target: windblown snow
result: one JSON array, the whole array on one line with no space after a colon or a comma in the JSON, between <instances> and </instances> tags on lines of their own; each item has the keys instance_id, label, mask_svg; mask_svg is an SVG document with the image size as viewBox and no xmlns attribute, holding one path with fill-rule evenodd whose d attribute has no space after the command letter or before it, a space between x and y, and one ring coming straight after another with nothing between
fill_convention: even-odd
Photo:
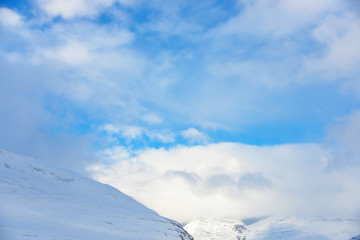
<instances>
[{"instance_id":1,"label":"windblown snow","mask_svg":"<svg viewBox=\"0 0 360 240\"><path fill-rule=\"evenodd\" d=\"M73 240L97 240L101 239L112 240L156 240L194 240L177 222L164 218L116 189L70 171L47 166L33 159L13 154L0 150L0 239L11 240Z\"/></svg>"}]
</instances>

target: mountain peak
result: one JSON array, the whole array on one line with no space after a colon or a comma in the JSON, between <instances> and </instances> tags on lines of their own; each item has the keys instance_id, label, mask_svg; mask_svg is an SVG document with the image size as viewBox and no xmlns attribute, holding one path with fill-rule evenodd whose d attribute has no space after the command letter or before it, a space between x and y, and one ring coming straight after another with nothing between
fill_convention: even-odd
<instances>
[{"instance_id":1,"label":"mountain peak","mask_svg":"<svg viewBox=\"0 0 360 240\"><path fill-rule=\"evenodd\" d=\"M281 240L343 240L355 235L359 231L360 221L359 219L340 218L332 219L308 219L297 217L268 217L266 218L262 218L247 225L241 221L227 220L196 219L188 223L184 228L197 240ZM360 236L349 239L352 240L360 240Z\"/></svg>"},{"instance_id":2,"label":"mountain peak","mask_svg":"<svg viewBox=\"0 0 360 240\"><path fill-rule=\"evenodd\" d=\"M209 219L199 218L188 223L184 228L197 240L246 240L246 235L248 230L244 223L240 221L229 220L225 219Z\"/></svg>"}]
</instances>

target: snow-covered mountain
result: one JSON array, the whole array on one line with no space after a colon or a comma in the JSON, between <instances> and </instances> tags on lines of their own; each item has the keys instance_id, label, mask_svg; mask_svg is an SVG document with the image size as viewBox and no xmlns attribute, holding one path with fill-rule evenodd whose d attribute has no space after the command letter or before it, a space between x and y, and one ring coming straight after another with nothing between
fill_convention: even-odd
<instances>
[{"instance_id":1,"label":"snow-covered mountain","mask_svg":"<svg viewBox=\"0 0 360 240\"><path fill-rule=\"evenodd\" d=\"M205 219L201 219L193 220L184 227L193 236L195 240L246 240L248 230L244 223L230 220L215 220Z\"/></svg>"},{"instance_id":2,"label":"snow-covered mountain","mask_svg":"<svg viewBox=\"0 0 360 240\"><path fill-rule=\"evenodd\" d=\"M88 178L67 170L46 166L33 159L20 156L0 150L0 239L9 240L63 240L98 240L102 239L111 240L152 240L194 240L191 236L185 231L179 223L162 217L131 198L112 187L100 183Z\"/></svg>"},{"instance_id":3,"label":"snow-covered mountain","mask_svg":"<svg viewBox=\"0 0 360 240\"><path fill-rule=\"evenodd\" d=\"M196 240L270 240L347 240L350 238L353 240L358 238L351 238L352 236L357 235L360 231L360 221L357 219L322 219L312 220L297 218L284 218L268 217L254 223L247 225L240 221L199 219L192 221L184 227L194 238Z\"/></svg>"}]
</instances>

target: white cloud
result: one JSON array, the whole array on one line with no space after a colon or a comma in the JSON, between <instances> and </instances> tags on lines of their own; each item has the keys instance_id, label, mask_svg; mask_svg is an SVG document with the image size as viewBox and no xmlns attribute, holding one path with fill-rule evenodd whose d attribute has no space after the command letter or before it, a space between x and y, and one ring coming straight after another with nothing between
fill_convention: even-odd
<instances>
[{"instance_id":1,"label":"white cloud","mask_svg":"<svg viewBox=\"0 0 360 240\"><path fill-rule=\"evenodd\" d=\"M198 2L194 4L190 1L180 1L176 2L162 1L154 0L156 1L151 1L152 8L156 9L159 13L158 15L151 17L150 21L141 26L143 31L148 31L155 32L159 33L161 38L167 38L170 36L176 36L181 38L190 39L204 30L202 26L196 21L190 18L197 18L194 15L202 14L201 13L201 10L205 10L202 3ZM194 7L195 5L200 11L194 11L193 14L188 17L183 17L183 9L187 9L191 11L190 9Z\"/></svg>"},{"instance_id":2,"label":"white cloud","mask_svg":"<svg viewBox=\"0 0 360 240\"><path fill-rule=\"evenodd\" d=\"M208 143L206 142L210 139L209 138L206 134L199 131L195 128L188 128L188 129L181 131L181 135L191 143Z\"/></svg>"},{"instance_id":3,"label":"white cloud","mask_svg":"<svg viewBox=\"0 0 360 240\"><path fill-rule=\"evenodd\" d=\"M76 19L76 21L58 21L43 28L37 24L32 26L27 30L28 35L15 48L12 40L3 50L11 49L12 53L3 53L10 60L36 63L49 71L56 69L50 74L56 76L47 83L55 94L63 95L78 103L88 102L87 106L99 106L111 115L112 120L119 118L140 119L144 112L152 112L149 106L159 107L161 116L176 114L180 116L188 116L187 124L204 124L209 123L217 128L225 128L229 126L241 126L290 113L276 101L283 92L281 88L289 82L293 82L304 77L296 71L303 66L303 56L296 51L290 51L291 58L281 56L288 50L281 45L269 45L265 51L257 49L266 55L269 51L272 56L266 56L264 61L257 58L258 53L237 53L248 44L240 41L234 41L229 46L225 40L230 38L226 35L218 34L232 22L231 18L227 23L216 25L213 36L226 46L220 49L205 36L201 36L201 31L196 33L196 42L188 41L200 52L189 51L167 48L158 53L148 53L152 51L142 51L140 45L149 43L142 36L141 23L135 21L136 28L132 32L120 26L125 26L115 22L100 25L87 19ZM302 23L296 26L310 25L316 27L318 17L308 18L303 16L307 10L312 14L330 12L337 6L338 1L330 1L329 6L320 1L311 5L310 1L273 1L269 3L257 1L252 5L249 0L235 18L244 18L245 23L252 14L259 17L261 23L266 24L273 19L268 19L266 14L281 16L278 12L285 12L285 17L295 11ZM286 18L282 18L262 32L260 24L254 24L254 31L260 34L262 41L268 37L266 33L277 31L277 22L287 24ZM251 18L248 24L234 23L231 34L252 37L252 28L244 29L245 25L252 25ZM93 6L100 3L93 1L65 2L50 0L48 4L73 4ZM157 117L144 116L143 121L154 124L161 121ZM173 91L183 92L190 86L192 90L175 98ZM291 35L292 39L299 39L291 30L283 32L283 36ZM164 6L167 16L172 14L171 6ZM181 18L181 7L174 12ZM31 19L24 25L28 26L37 19ZM200 68L192 69L195 62L199 63ZM195 73L187 77L190 68ZM314 81L313 74L305 78ZM166 117L167 121L174 122L175 120ZM131 45L136 37L141 38ZM263 89L264 84L272 89ZM354 50L354 62L357 56ZM198 81L192 81L195 75ZM126 113L119 114L126 108ZM272 88L276 91L274 98ZM267 14L267 10L275 12ZM104 10L99 6L99 11Z\"/></svg>"},{"instance_id":4,"label":"white cloud","mask_svg":"<svg viewBox=\"0 0 360 240\"><path fill-rule=\"evenodd\" d=\"M141 127L128 125L125 125L121 127L121 135L127 139L130 140L136 139L141 137L143 133L143 129Z\"/></svg>"},{"instance_id":5,"label":"white cloud","mask_svg":"<svg viewBox=\"0 0 360 240\"><path fill-rule=\"evenodd\" d=\"M314 31L314 37L320 42L324 43L326 47L326 52L322 58L313 60L308 63L308 69L315 71L321 71L332 78L336 78L340 76L343 76L358 70L360 66L360 47L358 43L360 42L360 19L357 14L349 13L347 14L338 16L334 15L327 17Z\"/></svg>"},{"instance_id":6,"label":"white cloud","mask_svg":"<svg viewBox=\"0 0 360 240\"><path fill-rule=\"evenodd\" d=\"M146 123L153 124L160 124L163 120L162 118L155 114L147 114L142 117L142 118Z\"/></svg>"},{"instance_id":7,"label":"white cloud","mask_svg":"<svg viewBox=\"0 0 360 240\"><path fill-rule=\"evenodd\" d=\"M7 52L9 53L5 53L4 55L6 59L10 62L16 63L17 62L21 61L22 59L22 55L16 52Z\"/></svg>"},{"instance_id":8,"label":"white cloud","mask_svg":"<svg viewBox=\"0 0 360 240\"><path fill-rule=\"evenodd\" d=\"M218 79L238 79L237 83L246 82L250 85L243 88L258 88L262 86L269 87L270 90L288 87L290 83L311 85L315 83L332 84L336 81L340 83L341 88L359 93L360 87L358 79L360 66L360 48L358 43L360 39L358 4L353 1L332 0L308 1L282 0L268 1L264 0L248 1L238 1L240 6L237 14L209 30L207 34L212 44L209 50L222 56L223 52L228 52L230 48L234 53L231 58L225 57L220 61L213 59L206 65L206 70L214 77Z\"/></svg>"},{"instance_id":9,"label":"white cloud","mask_svg":"<svg viewBox=\"0 0 360 240\"><path fill-rule=\"evenodd\" d=\"M329 154L318 145L314 144L282 145L277 146L261 147L230 143L220 143L203 146L188 147L180 146L168 150L162 149L150 149L139 151L134 156L110 165L95 165L88 168L97 180L115 186L161 214L182 221L186 221L199 216L221 218L230 217L237 218L270 215L329 216L350 216L360 210L360 186L356 184L359 167L338 169L333 171L327 171Z\"/></svg>"},{"instance_id":10,"label":"white cloud","mask_svg":"<svg viewBox=\"0 0 360 240\"><path fill-rule=\"evenodd\" d=\"M21 16L14 11L8 8L0 8L0 24L4 25L5 26L18 26L22 24L22 21Z\"/></svg>"},{"instance_id":11,"label":"white cloud","mask_svg":"<svg viewBox=\"0 0 360 240\"><path fill-rule=\"evenodd\" d=\"M110 139L112 139L117 136L126 139L128 143L134 140L140 140L147 141L146 137L151 141L158 141L164 143L171 143L175 141L176 136L173 132L168 129L157 130L135 125L131 125L117 124L108 123L103 125L98 128L99 131L104 131L108 134Z\"/></svg>"},{"instance_id":12,"label":"white cloud","mask_svg":"<svg viewBox=\"0 0 360 240\"><path fill-rule=\"evenodd\" d=\"M171 131L167 129L166 129L159 131L155 131L147 130L146 133L147 135L150 139L159 141L163 143L171 143L175 141L175 134Z\"/></svg>"},{"instance_id":13,"label":"white cloud","mask_svg":"<svg viewBox=\"0 0 360 240\"><path fill-rule=\"evenodd\" d=\"M99 127L99 131L104 131L110 135L116 135L118 134L129 141L131 141L135 139L141 138L143 134L144 130L144 129L138 126L132 125L125 125L108 123Z\"/></svg>"},{"instance_id":14,"label":"white cloud","mask_svg":"<svg viewBox=\"0 0 360 240\"><path fill-rule=\"evenodd\" d=\"M114 53L114 49L129 44L133 41L134 36L131 32L124 29L120 29L111 27L101 27L90 23L64 24L60 23L52 26L49 30L45 31L42 35L50 46L37 45L33 46L36 50L38 61L44 60L46 61L50 59L54 60L58 60L66 64L81 66L81 65L88 66L91 64L93 69L119 67L124 64L128 69L129 68L133 58L136 58L129 52L117 49ZM36 39L38 32L32 32L34 39L29 39L30 41ZM57 41L51 41L55 39Z\"/></svg>"},{"instance_id":15,"label":"white cloud","mask_svg":"<svg viewBox=\"0 0 360 240\"><path fill-rule=\"evenodd\" d=\"M109 159L113 162L121 161L124 160L128 160L130 157L130 153L122 146L116 146L114 147L106 150L101 153L102 158L104 156L108 159Z\"/></svg>"},{"instance_id":16,"label":"white cloud","mask_svg":"<svg viewBox=\"0 0 360 240\"><path fill-rule=\"evenodd\" d=\"M178 35L184 37L189 37L202 31L201 27L179 19L173 20L167 18L161 20L157 22L146 25L146 28L151 31L155 31L160 33L167 37L170 35Z\"/></svg>"},{"instance_id":17,"label":"white cloud","mask_svg":"<svg viewBox=\"0 0 360 240\"><path fill-rule=\"evenodd\" d=\"M290 81L294 81L297 79L294 77L290 77L289 70L290 68L291 70L293 65L275 61L273 62L266 62L259 60L244 60L236 61L232 60L233 61L226 61L213 63L209 63L206 70L213 76L221 78L230 78L235 77L241 79L252 79L252 82L249 84L260 84L272 88L277 88L281 87L285 85ZM274 68L276 70L274 73Z\"/></svg>"},{"instance_id":18,"label":"white cloud","mask_svg":"<svg viewBox=\"0 0 360 240\"><path fill-rule=\"evenodd\" d=\"M41 10L42 10L48 15L52 17L60 16L66 19L70 19L78 17L94 17L105 8L109 7L116 2L126 5L132 5L137 1L131 0L37 0L37 2Z\"/></svg>"},{"instance_id":19,"label":"white cloud","mask_svg":"<svg viewBox=\"0 0 360 240\"><path fill-rule=\"evenodd\" d=\"M336 168L341 168L350 166L355 165L360 166L360 148L359 150L360 142L360 111L358 110L351 114L340 118L334 123L328 126L327 131L327 137L324 142L325 146L331 150L332 156L328 164L331 169Z\"/></svg>"},{"instance_id":20,"label":"white cloud","mask_svg":"<svg viewBox=\"0 0 360 240\"><path fill-rule=\"evenodd\" d=\"M132 84L140 79L147 64L145 58L128 46L134 39L134 34L126 29L111 25L102 26L86 21L79 21L71 23L61 22L50 25L44 29L38 29L37 25L30 25L34 22L29 21L20 28L13 28L6 32L4 46L0 53L15 64L22 62L30 66L45 68L53 76L41 86L49 88L52 93L65 96L76 102L93 101L105 108L122 107L126 104L134 104L129 112L135 112L138 107L130 93L134 93Z\"/></svg>"},{"instance_id":21,"label":"white cloud","mask_svg":"<svg viewBox=\"0 0 360 240\"><path fill-rule=\"evenodd\" d=\"M171 143L176 140L176 136L173 132L168 129L159 130L147 128L142 126L132 125L118 124L108 123L99 127L98 129L101 133L103 131L107 133L109 140L113 140L117 137L126 139L128 143L132 142L134 140L140 140L144 142L151 141L159 142L164 143Z\"/></svg>"},{"instance_id":22,"label":"white cloud","mask_svg":"<svg viewBox=\"0 0 360 240\"><path fill-rule=\"evenodd\" d=\"M281 0L273 1L260 0L254 1L245 0L240 2L243 6L239 14L217 27L213 33L214 37L219 36L233 34L241 36L243 34L249 34L255 36L268 36L276 38L280 38L291 34L317 22L325 14L338 11L344 7L344 4L339 0L323 0L314 2L314 1Z\"/></svg>"},{"instance_id":23,"label":"white cloud","mask_svg":"<svg viewBox=\"0 0 360 240\"><path fill-rule=\"evenodd\" d=\"M39 7L50 16L61 16L66 19L84 15L87 16L92 16L96 14L96 6L100 3L96 1L92 2L96 4L88 6L86 1L84 0L73 0L75 1L67 0L62 1L56 0L52 0L48 1L44 0L38 0Z\"/></svg>"},{"instance_id":24,"label":"white cloud","mask_svg":"<svg viewBox=\"0 0 360 240\"><path fill-rule=\"evenodd\" d=\"M109 123L107 123L99 127L100 132L101 131L104 131L110 134L115 134L119 133L121 129L117 126L113 124Z\"/></svg>"},{"instance_id":25,"label":"white cloud","mask_svg":"<svg viewBox=\"0 0 360 240\"><path fill-rule=\"evenodd\" d=\"M55 49L46 50L48 49L42 50L42 51L41 55L46 59L52 59L59 60L65 63L73 65L80 65L84 64L89 63L93 60L94 56L91 53L89 47L86 46L86 44L78 42L70 42L65 45Z\"/></svg>"}]
</instances>

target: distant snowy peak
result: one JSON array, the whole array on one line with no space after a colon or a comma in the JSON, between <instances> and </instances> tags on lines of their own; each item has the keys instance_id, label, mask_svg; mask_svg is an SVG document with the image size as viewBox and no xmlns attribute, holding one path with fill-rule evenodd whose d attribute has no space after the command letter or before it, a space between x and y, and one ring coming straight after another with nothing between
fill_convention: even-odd
<instances>
[{"instance_id":1,"label":"distant snowy peak","mask_svg":"<svg viewBox=\"0 0 360 240\"><path fill-rule=\"evenodd\" d=\"M180 224L175 221L164 218L113 187L100 183L71 171L48 166L31 158L15 155L0 149L0 239L15 240L35 239L40 240L54 239L59 240L97 240L101 239L112 240L193 240L192 236L185 231Z\"/></svg>"},{"instance_id":2,"label":"distant snowy peak","mask_svg":"<svg viewBox=\"0 0 360 240\"><path fill-rule=\"evenodd\" d=\"M198 219L190 222L184 228L193 236L195 240L246 240L246 237L248 230L244 223L240 222L241 221L222 220Z\"/></svg>"},{"instance_id":3,"label":"distant snowy peak","mask_svg":"<svg viewBox=\"0 0 360 240\"><path fill-rule=\"evenodd\" d=\"M356 236L355 236L349 239L350 240L360 240L360 235ZM359 229L359 231L360 231L360 230Z\"/></svg>"},{"instance_id":4,"label":"distant snowy peak","mask_svg":"<svg viewBox=\"0 0 360 240\"><path fill-rule=\"evenodd\" d=\"M279 240L345 240L359 232L360 222L358 219L307 219L291 217L267 217L248 225L246 225L240 221L199 219L189 222L184 228L193 236L195 240ZM349 240L360 240L360 236L355 237Z\"/></svg>"}]
</instances>

